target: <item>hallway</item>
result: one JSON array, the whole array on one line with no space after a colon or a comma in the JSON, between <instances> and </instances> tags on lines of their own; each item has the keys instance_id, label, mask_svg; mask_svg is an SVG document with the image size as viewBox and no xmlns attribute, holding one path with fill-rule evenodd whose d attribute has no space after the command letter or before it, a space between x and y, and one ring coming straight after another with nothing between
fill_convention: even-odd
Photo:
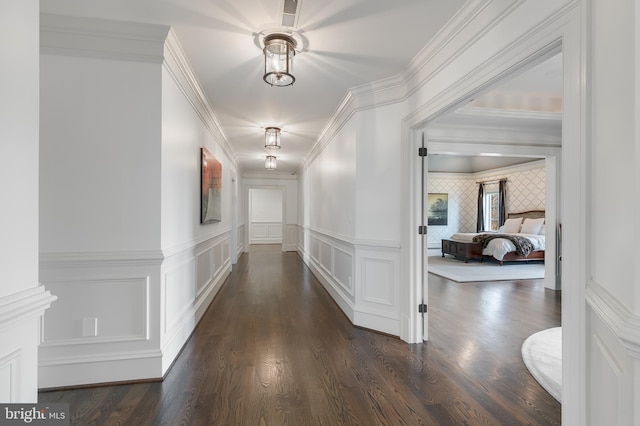
<instances>
[{"instance_id":1,"label":"hallway","mask_svg":"<svg viewBox=\"0 0 640 426\"><path fill-rule=\"evenodd\" d=\"M353 327L295 252L282 253L278 245L251 246L251 252L242 256L163 381L44 392L39 393L39 402L65 402L70 404L73 425L325 425L348 424L372 425L527 424L560 424L560 404L538 385L525 368L520 355L521 343L533 332L560 325L560 294L544 289L542 280L459 284L430 274L430 342L411 346L396 338Z\"/></svg>"}]
</instances>

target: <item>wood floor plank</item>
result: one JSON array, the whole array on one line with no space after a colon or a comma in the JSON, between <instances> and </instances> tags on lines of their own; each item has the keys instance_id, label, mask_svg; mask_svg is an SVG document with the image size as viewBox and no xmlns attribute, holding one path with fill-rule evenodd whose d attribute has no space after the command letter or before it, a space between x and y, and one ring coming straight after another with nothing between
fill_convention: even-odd
<instances>
[{"instance_id":1,"label":"wood floor plank","mask_svg":"<svg viewBox=\"0 0 640 426\"><path fill-rule=\"evenodd\" d=\"M296 253L283 253L279 246L253 246L248 254L243 255L200 322L163 382L115 385L81 389L40 392L40 402L69 402L73 425L362 425L536 424L560 425L561 407L529 374L520 355L521 345L528 336L543 329L560 325L560 293L544 289L542 280L456 283L434 275L429 275L430 341L411 346L393 337L353 327Z\"/></svg>"}]
</instances>

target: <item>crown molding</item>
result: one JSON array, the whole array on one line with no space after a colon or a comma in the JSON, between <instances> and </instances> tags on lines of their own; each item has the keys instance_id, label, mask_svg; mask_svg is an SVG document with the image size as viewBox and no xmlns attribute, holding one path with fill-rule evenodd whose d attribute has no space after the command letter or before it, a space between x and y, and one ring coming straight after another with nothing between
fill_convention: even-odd
<instances>
[{"instance_id":1,"label":"crown molding","mask_svg":"<svg viewBox=\"0 0 640 426\"><path fill-rule=\"evenodd\" d=\"M295 173L285 172L280 172L276 171L267 172L269 171L261 172L246 172L242 174L242 179L249 179L272 180L297 180L298 178Z\"/></svg>"},{"instance_id":2,"label":"crown molding","mask_svg":"<svg viewBox=\"0 0 640 426\"><path fill-rule=\"evenodd\" d=\"M414 58L400 74L368 84L356 87L349 90L339 107L331 117L300 168L302 173L317 156L330 142L344 125L342 121L350 119L356 112L368 109L405 101L417 93L430 81L466 53L468 49L479 41L515 10L524 4L526 0L513 0L505 7L503 2L479 0L469 0ZM495 67L509 55L522 39L532 38L544 28L554 24L561 17L577 6L580 1L574 0L561 5L546 19L527 32L518 40L498 52L482 65L482 74L491 73ZM436 109L437 104L450 100L451 93L458 92L466 94L466 88L471 80L478 80L477 71L471 74L460 76L452 86L443 85L440 92L432 93L430 107ZM421 112L422 107L417 107L404 119L409 122L416 117L425 115ZM554 119L554 115L548 115L546 119ZM521 64L516 64L510 71L514 70ZM536 118L544 119L544 115L540 115ZM442 108L448 106L442 103Z\"/></svg>"},{"instance_id":3,"label":"crown molding","mask_svg":"<svg viewBox=\"0 0 640 426\"><path fill-rule=\"evenodd\" d=\"M540 160L532 161L526 163L502 167L484 171L466 173L462 172L428 172L428 179L434 179L466 180L474 181L499 174L510 174L539 169L546 169L546 164L544 159Z\"/></svg>"},{"instance_id":4,"label":"crown molding","mask_svg":"<svg viewBox=\"0 0 640 426\"><path fill-rule=\"evenodd\" d=\"M233 162L233 166L237 169L237 158L221 125L205 94L205 93L195 74L173 29L170 29L168 33L164 47L164 67L168 72L181 90L206 128L228 157Z\"/></svg>"},{"instance_id":5,"label":"crown molding","mask_svg":"<svg viewBox=\"0 0 640 426\"><path fill-rule=\"evenodd\" d=\"M455 111L456 115L471 117L487 117L511 119L515 118L522 119L539 120L556 121L561 122L563 117L562 112L535 111L521 110L513 110L492 108L474 107L462 107Z\"/></svg>"},{"instance_id":6,"label":"crown molding","mask_svg":"<svg viewBox=\"0 0 640 426\"><path fill-rule=\"evenodd\" d=\"M40 50L42 54L84 57L155 63L159 64L163 62L164 56L164 42L171 27L164 25L135 23L93 18L82 18L42 13L40 17Z\"/></svg>"},{"instance_id":7,"label":"crown molding","mask_svg":"<svg viewBox=\"0 0 640 426\"><path fill-rule=\"evenodd\" d=\"M501 9L503 6L480 0L471 0L466 3L414 58L404 70L397 75L352 88L347 93L321 132L318 139L301 165L300 172L304 172L308 166L324 149L352 116L359 111L401 102L407 99L459 56L472 44L498 23L524 0L517 0L507 9ZM484 12L493 14L489 24L476 29L471 28L476 22L475 17ZM466 39L460 36L466 29L472 36Z\"/></svg>"},{"instance_id":8,"label":"crown molding","mask_svg":"<svg viewBox=\"0 0 640 426\"><path fill-rule=\"evenodd\" d=\"M522 146L551 147L561 148L562 139L560 135L544 134L534 132L516 131L518 129L512 129L490 128L480 129L471 127L457 129L457 133L453 133L447 129L430 129L428 134L427 145L430 149L435 143L461 143Z\"/></svg>"}]
</instances>

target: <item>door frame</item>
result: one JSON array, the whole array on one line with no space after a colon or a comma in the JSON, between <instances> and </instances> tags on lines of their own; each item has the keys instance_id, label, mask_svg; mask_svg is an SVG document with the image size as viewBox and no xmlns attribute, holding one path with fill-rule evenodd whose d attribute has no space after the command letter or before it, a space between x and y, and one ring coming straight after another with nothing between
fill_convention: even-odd
<instances>
[{"instance_id":1,"label":"door frame","mask_svg":"<svg viewBox=\"0 0 640 426\"><path fill-rule=\"evenodd\" d=\"M402 239L406 296L401 339L411 343L422 342L422 320L417 308L422 298L423 286L420 269L418 228L419 208L418 196L420 187L416 147L422 131L434 119L467 103L477 93L485 91L507 76L518 71L538 58L561 46L563 54L563 117L561 158L572 159L563 163L561 168L559 197L563 208L561 218L563 237L562 247L563 295L562 300L563 360L570 360L563 363L563 420L581 423L585 420L585 324L584 289L586 265L585 235L586 229L586 136L587 132L585 75L586 65L585 47L582 26L583 10L579 7L571 9L557 12L563 16L562 22L549 20L539 27L536 33L527 38L519 39L490 61L479 66L474 72L412 112L402 120L401 131L404 175L403 176L404 198L406 209Z\"/></svg>"},{"instance_id":2,"label":"door frame","mask_svg":"<svg viewBox=\"0 0 640 426\"><path fill-rule=\"evenodd\" d=\"M246 229L244 235L244 251L249 252L251 240L251 208L252 210L250 192L254 189L273 189L280 190L282 194L282 212L281 233L282 237L281 242L281 247L282 251L286 251L286 235L285 235L287 220L287 187L284 185L245 185L244 190L245 207L244 216L244 221L246 225Z\"/></svg>"}]
</instances>

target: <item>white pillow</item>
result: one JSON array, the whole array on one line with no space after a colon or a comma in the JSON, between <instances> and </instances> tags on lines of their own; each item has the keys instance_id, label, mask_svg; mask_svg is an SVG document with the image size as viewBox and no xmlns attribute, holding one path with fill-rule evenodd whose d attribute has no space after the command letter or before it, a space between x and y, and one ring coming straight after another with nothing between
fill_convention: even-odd
<instances>
[{"instance_id":1,"label":"white pillow","mask_svg":"<svg viewBox=\"0 0 640 426\"><path fill-rule=\"evenodd\" d=\"M528 218L524 220L520 233L538 235L541 229L544 224L545 218L533 219Z\"/></svg>"},{"instance_id":2,"label":"white pillow","mask_svg":"<svg viewBox=\"0 0 640 426\"><path fill-rule=\"evenodd\" d=\"M541 228L540 233L539 231L539 235L545 235L545 226L544 224Z\"/></svg>"},{"instance_id":3,"label":"white pillow","mask_svg":"<svg viewBox=\"0 0 640 426\"><path fill-rule=\"evenodd\" d=\"M503 226L503 232L506 233L517 233L520 231L520 227L522 222L522 218L511 218L506 220Z\"/></svg>"}]
</instances>

